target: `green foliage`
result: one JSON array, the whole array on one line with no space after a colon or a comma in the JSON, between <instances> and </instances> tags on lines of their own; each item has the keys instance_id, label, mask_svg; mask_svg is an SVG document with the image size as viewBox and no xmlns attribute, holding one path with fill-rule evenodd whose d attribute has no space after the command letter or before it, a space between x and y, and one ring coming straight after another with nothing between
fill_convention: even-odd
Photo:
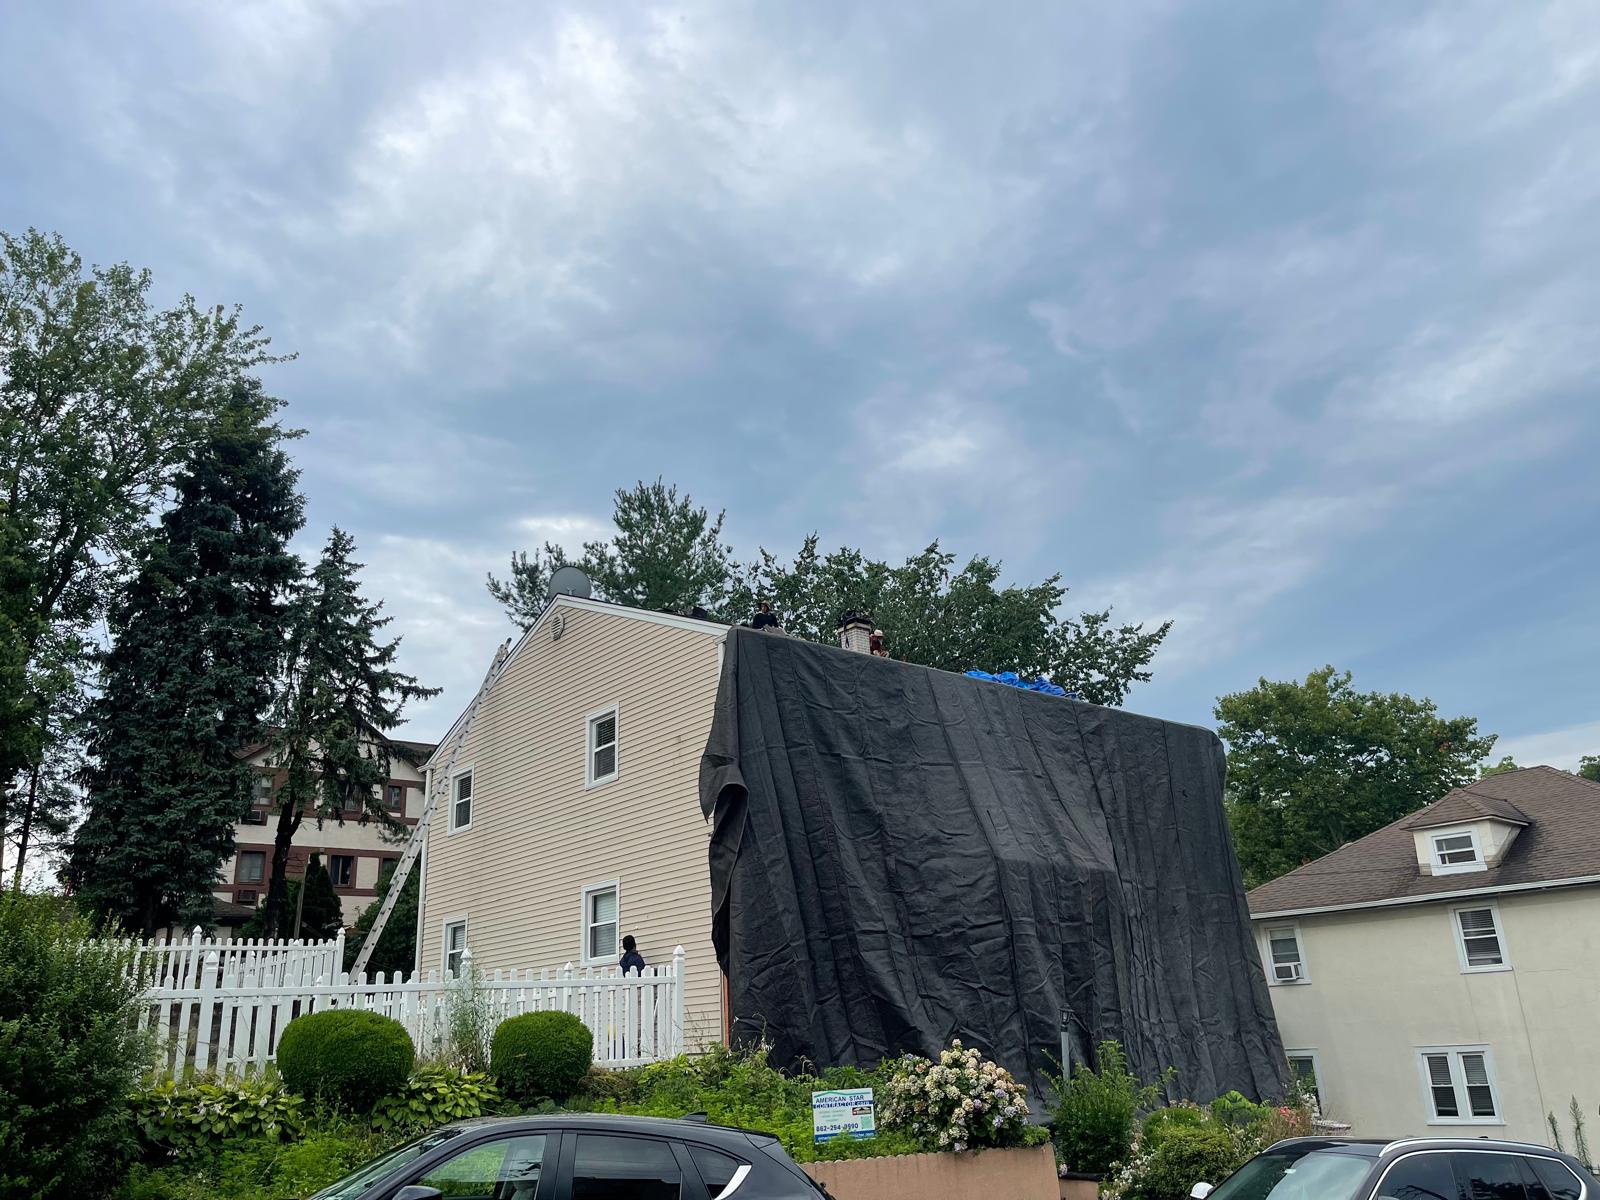
<instances>
[{"instance_id":1,"label":"green foliage","mask_svg":"<svg viewBox=\"0 0 1600 1200\"><path fill-rule=\"evenodd\" d=\"M1478 774L1480 779L1521 769L1511 756L1507 755L1502 757L1497 763L1491 764L1485 763L1479 766Z\"/></svg>"},{"instance_id":2,"label":"green foliage","mask_svg":"<svg viewBox=\"0 0 1600 1200\"><path fill-rule=\"evenodd\" d=\"M1210 1123L1211 1117L1208 1111L1185 1100L1168 1106L1156 1108L1145 1117L1138 1136L1141 1149L1152 1153L1172 1130L1199 1128Z\"/></svg>"},{"instance_id":3,"label":"green foliage","mask_svg":"<svg viewBox=\"0 0 1600 1200\"><path fill-rule=\"evenodd\" d=\"M288 624L288 595L302 569L287 545L301 523L302 502L272 414L277 402L242 384L178 476L175 502L135 553L134 577L108 614L112 647L105 660L100 695L89 710L88 815L74 844L69 873L80 903L147 936L174 921L210 925L217 868L234 848L234 828L248 804L253 770L237 750L263 739L273 680Z\"/></svg>"},{"instance_id":4,"label":"green foliage","mask_svg":"<svg viewBox=\"0 0 1600 1200\"><path fill-rule=\"evenodd\" d=\"M1441 718L1432 702L1400 694L1356 693L1349 675L1328 666L1310 673L1304 682L1260 682L1254 689L1221 697L1216 706L1219 733L1229 745L1227 806L1234 843L1247 885L1256 886L1411 813L1475 778L1475 765L1489 753L1495 738L1478 736L1475 718Z\"/></svg>"},{"instance_id":5,"label":"green foliage","mask_svg":"<svg viewBox=\"0 0 1600 1200\"><path fill-rule=\"evenodd\" d=\"M1600 784L1600 755L1582 756L1579 762L1578 776Z\"/></svg>"},{"instance_id":6,"label":"green foliage","mask_svg":"<svg viewBox=\"0 0 1600 1200\"><path fill-rule=\"evenodd\" d=\"M484 1115L494 1110L501 1100L500 1092L491 1078L485 1074L463 1071L444 1064L425 1064L416 1070L401 1090L378 1101L372 1116L373 1127L381 1131L400 1131L419 1132L437 1125Z\"/></svg>"},{"instance_id":7,"label":"green foliage","mask_svg":"<svg viewBox=\"0 0 1600 1200\"><path fill-rule=\"evenodd\" d=\"M1053 1093L1053 1136L1058 1160L1070 1171L1104 1176L1127 1157L1138 1129L1138 1114L1161 1103L1162 1087L1172 1075L1170 1070L1159 1084L1144 1084L1129 1070L1125 1052L1119 1042L1110 1040L1099 1043L1096 1054L1097 1068L1092 1071L1086 1063L1076 1063L1069 1079L1045 1074Z\"/></svg>"},{"instance_id":8,"label":"green foliage","mask_svg":"<svg viewBox=\"0 0 1600 1200\"><path fill-rule=\"evenodd\" d=\"M908 1135L924 1143L958 1152L985 1147L1020 1146L1029 1115L1025 1091L1005 1069L955 1039L936 1062L912 1055L903 1057L892 1066L884 1095L879 1100L879 1118L885 1127Z\"/></svg>"},{"instance_id":9,"label":"green foliage","mask_svg":"<svg viewBox=\"0 0 1600 1200\"><path fill-rule=\"evenodd\" d=\"M410 1136L398 1132L384 1133L326 1116L319 1118L316 1129L297 1141L286 1143L273 1139L236 1140L210 1150L183 1156L170 1165L158 1167L137 1166L116 1194L116 1200L299 1200L328 1185Z\"/></svg>"},{"instance_id":10,"label":"green foliage","mask_svg":"<svg viewBox=\"0 0 1600 1200\"><path fill-rule=\"evenodd\" d=\"M1203 1181L1218 1184L1257 1152L1257 1147L1227 1128L1215 1123L1196 1126L1175 1125L1168 1128L1139 1177L1127 1190L1120 1193L1124 1200L1186 1200L1194 1184Z\"/></svg>"},{"instance_id":11,"label":"green foliage","mask_svg":"<svg viewBox=\"0 0 1600 1200\"><path fill-rule=\"evenodd\" d=\"M386 808L381 790L391 774L391 752L385 736L399 726L404 703L438 694L395 666L400 640L382 641L382 632L393 618L381 615L382 603L367 600L361 593L353 538L335 527L294 609L282 683L274 712L274 750L283 768L283 781L276 796L275 859L285 853L309 810L319 825L331 820L341 825L352 811L398 840L407 830ZM284 880L275 870L268 886L266 921L280 936L288 921Z\"/></svg>"},{"instance_id":12,"label":"green foliage","mask_svg":"<svg viewBox=\"0 0 1600 1200\"><path fill-rule=\"evenodd\" d=\"M392 977L413 972L415 964L415 940L419 903L421 870L413 869L409 874L375 948L368 961L369 974L383 973ZM357 956L372 928L392 882L395 865L386 863L381 869L374 901L359 914L352 934L346 941L345 970L352 970Z\"/></svg>"},{"instance_id":13,"label":"green foliage","mask_svg":"<svg viewBox=\"0 0 1600 1200\"><path fill-rule=\"evenodd\" d=\"M643 1068L612 1070L594 1067L584 1077L568 1102L577 1109L593 1109L611 1105L622 1105L634 1102L641 1093Z\"/></svg>"},{"instance_id":14,"label":"green foliage","mask_svg":"<svg viewBox=\"0 0 1600 1200\"><path fill-rule=\"evenodd\" d=\"M546 1098L561 1100L574 1093L591 1068L593 1057L593 1035L580 1019L571 1013L547 1011L524 1014L501 1022L494 1032L491 1049L491 1071L508 1097L524 1105Z\"/></svg>"},{"instance_id":15,"label":"green foliage","mask_svg":"<svg viewBox=\"0 0 1600 1200\"><path fill-rule=\"evenodd\" d=\"M301 1016L289 1022L280 1039L277 1055L277 1066L289 1091L310 1099L320 1099L352 1112L370 1112L380 1099L403 1089L414 1065L414 1049L408 1033L398 1021L367 1010L334 1009Z\"/></svg>"},{"instance_id":16,"label":"green foliage","mask_svg":"<svg viewBox=\"0 0 1600 1200\"><path fill-rule=\"evenodd\" d=\"M60 1200L97 1196L117 1177L136 1148L135 1126L127 1104L147 1055L145 1042L133 1029L140 984L129 976L129 952L92 940L86 921L65 918L60 902L49 896L0 893L0 1197Z\"/></svg>"},{"instance_id":17,"label":"green foliage","mask_svg":"<svg viewBox=\"0 0 1600 1200\"><path fill-rule=\"evenodd\" d=\"M222 1143L237 1140L285 1141L299 1136L304 1119L302 1097L289 1093L278 1078L258 1077L242 1080L195 1080L180 1082L168 1079L134 1094L130 1104L145 1144L152 1149L179 1155L207 1151Z\"/></svg>"},{"instance_id":18,"label":"green foliage","mask_svg":"<svg viewBox=\"0 0 1600 1200\"><path fill-rule=\"evenodd\" d=\"M1273 1110L1271 1106L1256 1103L1250 1100L1236 1089L1214 1099L1209 1106L1210 1116L1220 1124L1237 1129L1248 1129L1259 1125L1266 1120Z\"/></svg>"},{"instance_id":19,"label":"green foliage","mask_svg":"<svg viewBox=\"0 0 1600 1200\"><path fill-rule=\"evenodd\" d=\"M303 884L305 900L298 905L299 929L295 936L310 940L323 940L335 937L344 924L343 905L333 886L330 875L319 854L313 852L309 859ZM296 908L287 908L285 917L289 930L293 933Z\"/></svg>"}]
</instances>

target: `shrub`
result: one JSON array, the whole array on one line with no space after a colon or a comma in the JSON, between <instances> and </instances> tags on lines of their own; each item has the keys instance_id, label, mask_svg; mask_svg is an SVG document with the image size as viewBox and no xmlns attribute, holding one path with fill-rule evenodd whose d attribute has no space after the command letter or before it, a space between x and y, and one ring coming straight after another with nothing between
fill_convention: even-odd
<instances>
[{"instance_id":1,"label":"shrub","mask_svg":"<svg viewBox=\"0 0 1600 1200\"><path fill-rule=\"evenodd\" d=\"M0 894L0 1195L44 1200L99 1195L119 1176L137 1149L135 1126L127 1102L146 1060L146 1041L134 1032L139 982L129 976L130 952L92 939L86 922L66 917L58 900L44 895Z\"/></svg>"},{"instance_id":2,"label":"shrub","mask_svg":"<svg viewBox=\"0 0 1600 1200\"><path fill-rule=\"evenodd\" d=\"M521 1104L530 1104L543 1098L562 1099L574 1092L592 1066L593 1036L579 1018L570 1013L547 1011L521 1015L502 1022L494 1033L491 1050L491 1070L507 1096Z\"/></svg>"},{"instance_id":3,"label":"shrub","mask_svg":"<svg viewBox=\"0 0 1600 1200\"><path fill-rule=\"evenodd\" d=\"M880 1112L884 1126L959 1152L972 1147L1021 1145L1029 1114L1025 1093L1005 1069L982 1057L977 1049L963 1048L958 1038L935 1062L909 1055L894 1068Z\"/></svg>"},{"instance_id":4,"label":"shrub","mask_svg":"<svg viewBox=\"0 0 1600 1200\"><path fill-rule=\"evenodd\" d=\"M1215 1098L1209 1106L1210 1113L1220 1124L1239 1129L1247 1129L1260 1125L1272 1111L1271 1107L1251 1101L1236 1089Z\"/></svg>"},{"instance_id":5,"label":"shrub","mask_svg":"<svg viewBox=\"0 0 1600 1200\"><path fill-rule=\"evenodd\" d=\"M619 1105L633 1102L640 1096L642 1085L642 1071L638 1069L624 1070L609 1070L601 1068L591 1068L570 1098L573 1105L582 1108L594 1108L603 1105Z\"/></svg>"},{"instance_id":6,"label":"shrub","mask_svg":"<svg viewBox=\"0 0 1600 1200\"><path fill-rule=\"evenodd\" d=\"M1171 1130L1195 1128L1206 1125L1210 1119L1208 1112L1189 1102L1183 1101L1170 1106L1158 1108L1148 1114L1143 1123L1138 1140L1141 1149L1152 1153Z\"/></svg>"},{"instance_id":7,"label":"shrub","mask_svg":"<svg viewBox=\"0 0 1600 1200\"><path fill-rule=\"evenodd\" d=\"M1126 1054L1118 1041L1103 1041L1097 1048L1098 1069L1094 1070L1079 1062L1069 1078L1046 1076L1055 1094L1053 1138L1060 1163L1071 1171L1103 1176L1128 1157L1134 1143L1138 1113L1159 1103L1162 1089L1154 1084L1143 1084L1128 1068Z\"/></svg>"},{"instance_id":8,"label":"shrub","mask_svg":"<svg viewBox=\"0 0 1600 1200\"><path fill-rule=\"evenodd\" d=\"M296 1200L309 1195L391 1148L405 1136L397 1134L382 1135L335 1118L324 1118L318 1129L287 1145L273 1140L237 1140L207 1153L190 1154L162 1167L137 1166L117 1193L118 1200Z\"/></svg>"},{"instance_id":9,"label":"shrub","mask_svg":"<svg viewBox=\"0 0 1600 1200\"><path fill-rule=\"evenodd\" d=\"M1171 1126L1132 1185L1122 1193L1124 1200L1186 1200L1194 1184L1203 1181L1218 1185L1256 1152L1256 1146L1230 1129L1210 1122L1199 1126Z\"/></svg>"},{"instance_id":10,"label":"shrub","mask_svg":"<svg viewBox=\"0 0 1600 1200\"><path fill-rule=\"evenodd\" d=\"M400 1091L379 1100L373 1112L372 1125L379 1130L419 1131L453 1121L479 1117L492 1110L500 1101L500 1091L486 1074L461 1071L445 1064L432 1064L418 1068Z\"/></svg>"},{"instance_id":11,"label":"shrub","mask_svg":"<svg viewBox=\"0 0 1600 1200\"><path fill-rule=\"evenodd\" d=\"M295 1137L300 1132L302 1097L290 1094L278 1079L261 1077L246 1080L178 1082L167 1080L133 1095L132 1110L147 1147L181 1155L213 1148L217 1143L241 1140L281 1141Z\"/></svg>"},{"instance_id":12,"label":"shrub","mask_svg":"<svg viewBox=\"0 0 1600 1200\"><path fill-rule=\"evenodd\" d=\"M309 1014L292 1020L284 1030L278 1046L277 1065L287 1087L301 1096L324 1100L351 1111L369 1112L382 1097L402 1090L414 1065L414 1048L404 1027L397 1021L374 1012L355 1009L335 1009Z\"/></svg>"}]
</instances>

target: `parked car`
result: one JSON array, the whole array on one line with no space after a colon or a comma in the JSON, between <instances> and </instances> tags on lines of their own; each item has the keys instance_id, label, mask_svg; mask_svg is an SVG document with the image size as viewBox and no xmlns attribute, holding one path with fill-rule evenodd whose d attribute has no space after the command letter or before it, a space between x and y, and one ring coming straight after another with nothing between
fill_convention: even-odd
<instances>
[{"instance_id":1,"label":"parked car","mask_svg":"<svg viewBox=\"0 0 1600 1200\"><path fill-rule=\"evenodd\" d=\"M1411 1138L1402 1140L1310 1137L1281 1141L1249 1160L1219 1186L1197 1182L1191 1193L1192 1200L1596 1200L1600 1200L1600 1183L1581 1162L1569 1155L1540 1145L1484 1139Z\"/></svg>"},{"instance_id":2,"label":"parked car","mask_svg":"<svg viewBox=\"0 0 1600 1200\"><path fill-rule=\"evenodd\" d=\"M316 1194L311 1200L599 1200L815 1200L827 1193L795 1164L772 1135L693 1121L610 1115L559 1114L539 1117L485 1118L441 1127L376 1159Z\"/></svg>"}]
</instances>

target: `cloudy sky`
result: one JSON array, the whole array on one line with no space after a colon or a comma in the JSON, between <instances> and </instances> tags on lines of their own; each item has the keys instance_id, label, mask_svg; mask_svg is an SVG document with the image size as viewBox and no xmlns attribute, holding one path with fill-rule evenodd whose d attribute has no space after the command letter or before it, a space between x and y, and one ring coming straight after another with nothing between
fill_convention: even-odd
<instances>
[{"instance_id":1,"label":"cloudy sky","mask_svg":"<svg viewBox=\"0 0 1600 1200\"><path fill-rule=\"evenodd\" d=\"M1600 9L1591 4L871 4L464 4L195 3L5 4L0 17L0 229L56 229L89 260L149 265L162 295L239 303L298 359L268 377L308 436L298 447L314 543L336 522L353 530L415 673L449 691L415 713L415 736L441 733L508 630L481 583L516 547L595 534L617 485L663 474L727 515L735 549L793 549L808 530L889 557L942 537L954 550L999 555L1017 580L1062 571L1076 603L1178 624L1131 708L1206 723L1216 694L1334 662L1368 688L1405 690L1478 717L1520 759L1565 765L1600 749L1600 403Z\"/></svg>"}]
</instances>

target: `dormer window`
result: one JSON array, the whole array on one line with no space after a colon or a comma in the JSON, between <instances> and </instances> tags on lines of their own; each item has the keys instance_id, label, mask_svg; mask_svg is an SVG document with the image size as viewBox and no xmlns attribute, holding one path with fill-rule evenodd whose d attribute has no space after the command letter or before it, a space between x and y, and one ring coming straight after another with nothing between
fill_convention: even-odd
<instances>
[{"instance_id":1,"label":"dormer window","mask_svg":"<svg viewBox=\"0 0 1600 1200\"><path fill-rule=\"evenodd\" d=\"M1432 873L1436 875L1454 873L1481 871L1486 868L1475 831L1471 827L1430 831L1429 837L1432 854Z\"/></svg>"}]
</instances>

